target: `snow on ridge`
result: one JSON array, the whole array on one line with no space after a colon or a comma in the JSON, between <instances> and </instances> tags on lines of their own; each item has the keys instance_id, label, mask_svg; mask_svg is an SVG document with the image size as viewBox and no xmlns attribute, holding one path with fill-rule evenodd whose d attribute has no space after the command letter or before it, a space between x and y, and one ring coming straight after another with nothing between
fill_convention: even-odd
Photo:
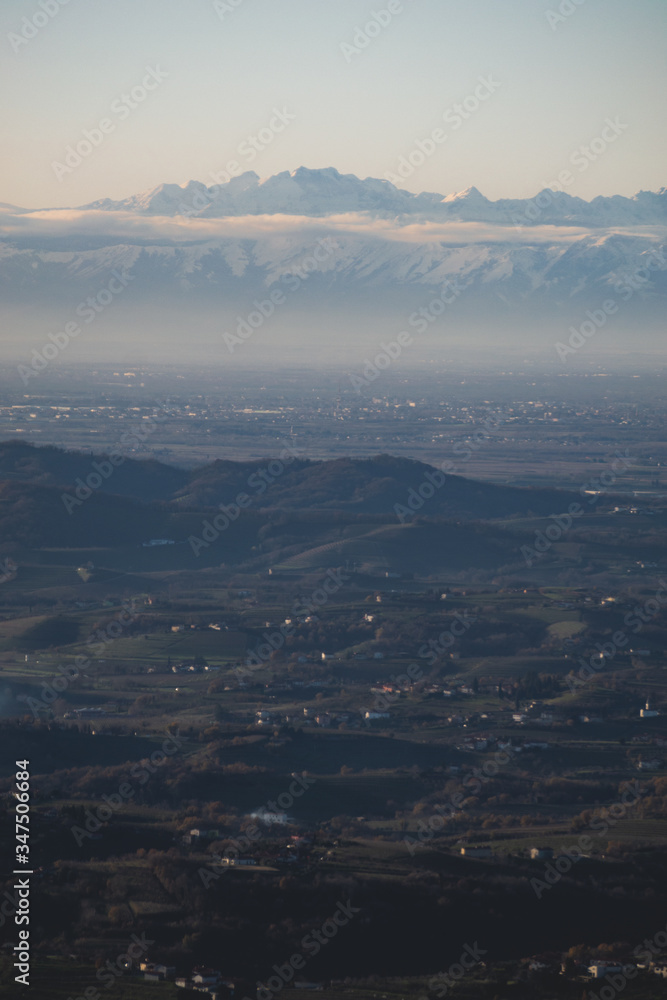
<instances>
[{"instance_id":1,"label":"snow on ridge","mask_svg":"<svg viewBox=\"0 0 667 1000\"><path fill-rule=\"evenodd\" d=\"M667 222L667 189L662 188L657 192L639 192L631 198L621 196L597 197L588 202L562 191L544 190L531 199L502 199L490 202L474 185L447 196L424 192L416 194L398 188L386 180L375 178L361 179L352 174L340 174L335 168L311 169L300 167L292 172L284 171L263 179L253 171L248 171L223 184L208 187L199 181L190 181L185 185L165 184L120 201L103 199L81 207L87 209L134 212L138 214L214 218L230 216L287 214L322 217L349 212L367 212L376 217L419 216L425 219L514 223L528 228L537 225L584 225L601 226Z\"/></svg>"}]
</instances>

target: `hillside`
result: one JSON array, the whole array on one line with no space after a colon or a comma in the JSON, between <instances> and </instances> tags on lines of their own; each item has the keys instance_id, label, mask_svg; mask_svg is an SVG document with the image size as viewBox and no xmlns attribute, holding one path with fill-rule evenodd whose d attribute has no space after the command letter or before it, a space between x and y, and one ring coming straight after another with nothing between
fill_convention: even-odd
<instances>
[{"instance_id":1,"label":"hillside","mask_svg":"<svg viewBox=\"0 0 667 1000\"><path fill-rule=\"evenodd\" d=\"M74 485L78 478L86 479L94 470L93 463L105 460L106 456L85 452L70 451L51 446L36 447L29 443L18 440L0 441L0 481L20 483L51 487L64 487ZM100 491L145 501L167 499L187 482L187 475L181 470L150 459L137 460L126 458L121 465L115 466L112 476L101 484Z\"/></svg>"},{"instance_id":2,"label":"hillside","mask_svg":"<svg viewBox=\"0 0 667 1000\"><path fill-rule=\"evenodd\" d=\"M94 489L96 494L108 493L138 501L160 501L178 505L178 509L211 508L234 502L240 493L249 497L248 507L293 511L301 509L398 516L397 506L424 516L490 520L521 515L545 515L560 512L579 499L578 495L549 489L527 489L478 482L451 474L435 489L430 483L434 468L417 461L384 455L366 459L339 458L328 461L294 460L290 464L276 463L283 471L269 471L270 460L255 462L217 461L189 472L148 459L127 459ZM72 490L78 479L85 481L107 457L11 441L0 443L0 482ZM422 506L410 491L420 492L425 499ZM435 483L441 482L442 474L435 473ZM412 498L413 508L407 506Z\"/></svg>"}]
</instances>

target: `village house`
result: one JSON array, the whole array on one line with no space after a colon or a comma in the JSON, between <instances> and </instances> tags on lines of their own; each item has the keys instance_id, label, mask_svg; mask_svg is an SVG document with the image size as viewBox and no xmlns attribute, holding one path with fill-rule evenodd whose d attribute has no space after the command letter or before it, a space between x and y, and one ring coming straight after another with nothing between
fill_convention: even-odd
<instances>
[{"instance_id":1,"label":"village house","mask_svg":"<svg viewBox=\"0 0 667 1000\"><path fill-rule=\"evenodd\" d=\"M492 858L492 851L490 847L486 846L465 846L460 848L460 854L468 858Z\"/></svg>"}]
</instances>

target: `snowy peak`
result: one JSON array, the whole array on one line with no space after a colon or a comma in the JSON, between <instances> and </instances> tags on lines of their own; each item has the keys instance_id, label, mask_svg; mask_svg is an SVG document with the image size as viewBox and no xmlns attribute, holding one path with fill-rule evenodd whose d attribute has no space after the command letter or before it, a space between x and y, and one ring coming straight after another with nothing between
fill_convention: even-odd
<instances>
[{"instance_id":1,"label":"snowy peak","mask_svg":"<svg viewBox=\"0 0 667 1000\"><path fill-rule=\"evenodd\" d=\"M468 204L484 204L488 205L489 201L482 195L476 187L472 186L460 192L448 195L443 199L443 203L464 202Z\"/></svg>"},{"instance_id":2,"label":"snowy peak","mask_svg":"<svg viewBox=\"0 0 667 1000\"><path fill-rule=\"evenodd\" d=\"M291 173L286 171L262 180L254 187L247 186L242 197L231 197L230 184L210 189L211 204L202 215L213 217L248 214L290 214L317 217L350 212L370 212L378 216L403 214L414 211L415 196L398 190L389 181L370 178L362 180L352 174L342 175L335 168L315 169L301 167Z\"/></svg>"},{"instance_id":3,"label":"snowy peak","mask_svg":"<svg viewBox=\"0 0 667 1000\"><path fill-rule=\"evenodd\" d=\"M448 195L441 201L441 208L447 212L450 218L463 221L505 222L507 220L499 216L495 207L476 187L472 186L459 192Z\"/></svg>"},{"instance_id":4,"label":"snowy peak","mask_svg":"<svg viewBox=\"0 0 667 1000\"><path fill-rule=\"evenodd\" d=\"M181 207L194 200L196 195L207 192L206 186L198 181L191 181L182 186L175 184L162 184L155 188L138 194L119 202L115 202L109 199L105 199L83 206L84 209L95 209L109 211L130 211L138 214L175 216L184 213Z\"/></svg>"}]
</instances>

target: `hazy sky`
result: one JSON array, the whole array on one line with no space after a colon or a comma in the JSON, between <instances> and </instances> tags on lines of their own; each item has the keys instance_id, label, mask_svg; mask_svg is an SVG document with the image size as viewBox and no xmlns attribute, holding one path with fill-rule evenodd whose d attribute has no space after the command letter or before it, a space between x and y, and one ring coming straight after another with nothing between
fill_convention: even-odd
<instances>
[{"instance_id":1,"label":"hazy sky","mask_svg":"<svg viewBox=\"0 0 667 1000\"><path fill-rule=\"evenodd\" d=\"M474 184L488 197L531 197L571 165L569 157L601 135L607 118L624 125L586 170L577 169L569 192L585 198L659 188L665 183L666 131L664 111L667 2L661 0L401 0L115 0L40 0L23 0L2 0L0 7L1 79L4 102L0 138L4 152L0 201L31 207L79 205L100 197L121 198L159 184L197 179L207 182L231 160L264 176L294 168L330 166L365 177L395 173L399 161L439 127L447 137L401 187L450 193ZM108 122L97 147L58 181L53 166L104 118ZM288 113L282 132L262 132L266 144L254 154L243 141L276 123L273 108ZM396 12L355 40L367 46L354 50L355 30L389 7ZM491 85L479 92L485 99L472 98L482 77ZM465 121L453 108L469 98ZM148 68L154 69L150 91L142 89Z\"/></svg>"}]
</instances>

